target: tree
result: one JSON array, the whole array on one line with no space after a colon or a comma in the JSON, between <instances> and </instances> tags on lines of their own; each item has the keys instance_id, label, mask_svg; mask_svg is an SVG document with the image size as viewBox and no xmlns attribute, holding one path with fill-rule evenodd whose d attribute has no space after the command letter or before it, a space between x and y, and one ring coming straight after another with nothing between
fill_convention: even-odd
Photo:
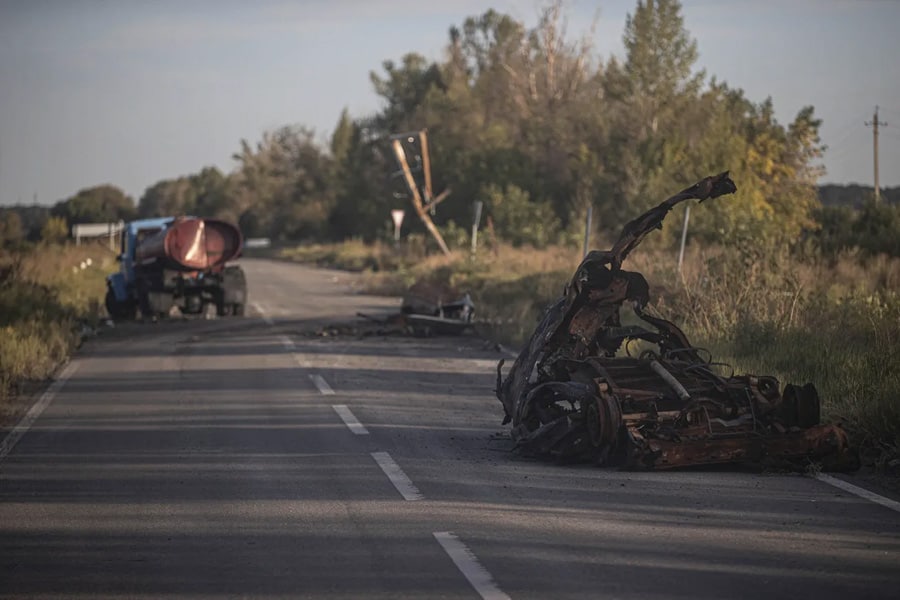
<instances>
[{"instance_id":1,"label":"tree","mask_svg":"<svg viewBox=\"0 0 900 600\"><path fill-rule=\"evenodd\" d=\"M334 159L334 169L333 188L335 192L334 206L329 216L329 230L332 237L339 240L357 236L370 242L389 231L385 224L390 220L390 209L399 208L399 199L395 197L390 173L397 169L394 159L389 155L390 147L384 140L372 136L373 123L365 121L351 122L342 117L332 137L332 155Z\"/></svg>"},{"instance_id":2,"label":"tree","mask_svg":"<svg viewBox=\"0 0 900 600\"><path fill-rule=\"evenodd\" d=\"M10 248L19 246L25 239L25 232L19 213L12 209L7 209L0 212L0 248Z\"/></svg>"},{"instance_id":3,"label":"tree","mask_svg":"<svg viewBox=\"0 0 900 600\"><path fill-rule=\"evenodd\" d=\"M702 84L703 74L692 74L698 55L697 44L685 28L679 0L638 0L634 15L627 15L623 40L626 52L625 72L629 86L628 92L639 113L638 117L648 121L639 123L639 127L647 127L655 133L658 129L662 118L671 117L679 96L696 94Z\"/></svg>"},{"instance_id":4,"label":"tree","mask_svg":"<svg viewBox=\"0 0 900 600\"><path fill-rule=\"evenodd\" d=\"M391 60L383 61L382 66L385 72L384 78L373 71L369 74L376 93L384 99L386 105L376 118L374 123L382 133L399 132L410 129L415 129L410 120L433 86L442 86L440 71L436 64L428 62L421 54L409 53L402 57L402 64L398 66Z\"/></svg>"},{"instance_id":5,"label":"tree","mask_svg":"<svg viewBox=\"0 0 900 600\"><path fill-rule=\"evenodd\" d=\"M325 145L317 144L312 131L291 125L265 132L257 143L241 140L234 171L226 175L213 168L152 185L140 199L141 215L197 214L237 220L247 236L267 236L283 240L376 238L389 231L389 210L407 205L406 191L391 151L391 134L427 129L433 190L454 190L433 216L436 225L469 222L473 201L484 200L491 206L498 235L519 243L543 243L580 233L586 209L594 206L597 226L617 233L623 223L675 191L707 175L728 169L739 186L738 195L693 213L690 229L691 239L785 243L811 226L821 145L817 135L820 124L811 107L803 109L787 127L776 122L771 101L756 103L697 69L697 46L686 28L679 0L638 0L624 30L625 59L601 59L594 50L594 29L575 39L569 35L561 0L552 0L533 28L492 9L450 28L445 57L434 63L412 50L397 61L388 60L369 78L383 105L375 115L354 120L345 108ZM648 243L673 243L677 238L676 219ZM418 178L423 167L414 160L410 166Z\"/></svg>"},{"instance_id":6,"label":"tree","mask_svg":"<svg viewBox=\"0 0 900 600\"><path fill-rule=\"evenodd\" d=\"M65 219L61 217L50 217L45 223L41 229L41 241L48 243L63 243L69 236L69 229Z\"/></svg>"},{"instance_id":7,"label":"tree","mask_svg":"<svg viewBox=\"0 0 900 600\"><path fill-rule=\"evenodd\" d=\"M829 206L820 209L817 214L819 227L816 236L819 248L827 255L832 256L845 249L858 248L868 255L885 254L896 257L900 256L900 206L874 202L874 197L869 197L857 211L846 205Z\"/></svg>"},{"instance_id":8,"label":"tree","mask_svg":"<svg viewBox=\"0 0 900 600\"><path fill-rule=\"evenodd\" d=\"M56 204L51 211L52 216L62 217L69 226L82 223L101 223L132 219L136 213L133 200L118 187L107 184L80 190L76 195Z\"/></svg>"},{"instance_id":9,"label":"tree","mask_svg":"<svg viewBox=\"0 0 900 600\"><path fill-rule=\"evenodd\" d=\"M232 189L232 182L215 167L205 167L199 173L191 175L188 178L193 196L193 215L219 218L232 222L237 222L239 214L236 209Z\"/></svg>"},{"instance_id":10,"label":"tree","mask_svg":"<svg viewBox=\"0 0 900 600\"><path fill-rule=\"evenodd\" d=\"M179 178L159 181L146 189L139 202L138 213L142 218L186 215L194 212L197 197L187 176Z\"/></svg>"},{"instance_id":11,"label":"tree","mask_svg":"<svg viewBox=\"0 0 900 600\"><path fill-rule=\"evenodd\" d=\"M240 164L234 178L234 191L240 222L254 227L254 234L263 234L280 240L326 239L328 218L334 205L335 191L333 184L334 163L332 159L315 144L313 131L300 127L285 127L265 133L255 149L243 140L241 151L234 156Z\"/></svg>"},{"instance_id":12,"label":"tree","mask_svg":"<svg viewBox=\"0 0 900 600\"><path fill-rule=\"evenodd\" d=\"M231 180L214 167L204 167L201 172L177 178L159 181L146 189L139 202L138 213L143 217L159 217L185 215L220 218L234 222L238 220L239 213L236 209Z\"/></svg>"},{"instance_id":13,"label":"tree","mask_svg":"<svg viewBox=\"0 0 900 600\"><path fill-rule=\"evenodd\" d=\"M346 107L342 111L331 137L330 148L332 157L337 165L345 162L349 153L354 145L358 141L359 133L358 128L349 115Z\"/></svg>"},{"instance_id":14,"label":"tree","mask_svg":"<svg viewBox=\"0 0 900 600\"><path fill-rule=\"evenodd\" d=\"M488 209L498 227L503 233L503 238L517 246L527 244L540 248L555 242L559 233L559 222L549 205L545 203L531 201L528 193L514 186L508 186L505 190L491 184L484 191L483 196L487 199Z\"/></svg>"},{"instance_id":15,"label":"tree","mask_svg":"<svg viewBox=\"0 0 900 600\"><path fill-rule=\"evenodd\" d=\"M624 65L612 60L608 66L604 86L606 95L610 98L612 125L608 188L615 201L605 207L610 221L620 222L639 214L671 191L673 181L687 184L690 174L681 175L675 168L681 163L685 148L694 145L694 132L684 118L684 113L696 100L705 74L692 72L698 55L696 43L685 29L679 0L638 0L634 13L627 16L623 40L626 52Z\"/></svg>"}]
</instances>

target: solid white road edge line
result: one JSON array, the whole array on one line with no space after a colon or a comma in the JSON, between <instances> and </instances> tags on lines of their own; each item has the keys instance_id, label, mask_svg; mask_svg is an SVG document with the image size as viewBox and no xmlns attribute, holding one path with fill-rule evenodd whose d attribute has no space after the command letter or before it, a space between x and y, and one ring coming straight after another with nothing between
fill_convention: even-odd
<instances>
[{"instance_id":1,"label":"solid white road edge line","mask_svg":"<svg viewBox=\"0 0 900 600\"><path fill-rule=\"evenodd\" d=\"M309 377L313 383L315 385L322 395L335 395L335 392L324 379L323 377L317 374L310 374Z\"/></svg>"},{"instance_id":2,"label":"solid white road edge line","mask_svg":"<svg viewBox=\"0 0 900 600\"><path fill-rule=\"evenodd\" d=\"M450 532L434 532L433 535L457 567L473 587L483 600L510 600L510 597L499 589L490 573L482 566L474 555L463 542Z\"/></svg>"},{"instance_id":3,"label":"solid white road edge line","mask_svg":"<svg viewBox=\"0 0 900 600\"><path fill-rule=\"evenodd\" d=\"M266 312L260 304L254 301L251 305L260 315L262 319L266 324L270 326L274 325L273 319L266 314Z\"/></svg>"},{"instance_id":4,"label":"solid white road edge line","mask_svg":"<svg viewBox=\"0 0 900 600\"><path fill-rule=\"evenodd\" d=\"M368 431L355 416L346 405L333 405L332 407L348 428L356 435L369 435Z\"/></svg>"},{"instance_id":5,"label":"solid white road edge line","mask_svg":"<svg viewBox=\"0 0 900 600\"><path fill-rule=\"evenodd\" d=\"M374 452L370 454L387 476L397 490L406 501L415 501L424 499L424 497L400 467L390 456L387 452Z\"/></svg>"},{"instance_id":6,"label":"solid white road edge line","mask_svg":"<svg viewBox=\"0 0 900 600\"><path fill-rule=\"evenodd\" d=\"M21 438L31 427L35 421L52 401L56 395L66 382L78 369L78 362L70 362L64 369L59 376L41 396L38 401L34 404L11 432L0 443L0 463L15 446Z\"/></svg>"},{"instance_id":7,"label":"solid white road edge line","mask_svg":"<svg viewBox=\"0 0 900 600\"><path fill-rule=\"evenodd\" d=\"M819 473L814 476L818 480L867 500L900 513L900 502L885 497L832 476L823 473Z\"/></svg>"}]
</instances>

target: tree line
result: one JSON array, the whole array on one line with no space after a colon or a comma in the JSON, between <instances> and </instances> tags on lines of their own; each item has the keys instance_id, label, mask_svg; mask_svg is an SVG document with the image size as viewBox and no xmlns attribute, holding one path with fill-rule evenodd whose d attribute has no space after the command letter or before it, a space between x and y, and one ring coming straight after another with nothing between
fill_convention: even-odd
<instances>
[{"instance_id":1,"label":"tree line","mask_svg":"<svg viewBox=\"0 0 900 600\"><path fill-rule=\"evenodd\" d=\"M85 189L49 209L49 217L67 224L183 214L218 217L237 222L248 237L264 236L284 243L390 238L390 209L409 208L406 189L389 146L392 134L427 129L434 189L452 189L450 197L437 208L433 219L444 232L462 232L470 225L473 202L482 200L497 237L515 244L543 245L577 240L582 234L585 214L591 206L597 231L617 232L626 220L704 176L729 169L739 188L738 196L692 214L691 237L711 242L751 241L757 244L789 244L809 232L831 232L856 216L824 210L819 198L835 198L833 187L817 189L823 147L813 106L804 107L787 125L775 120L772 99L757 102L697 67L697 45L686 28L679 0L639 0L625 21L623 58L601 58L595 50L592 31L574 40L567 30L561 1L548 6L533 29L505 14L489 10L450 28L442 59L433 62L413 51L369 74L382 105L377 114L353 118L345 109L325 145L317 141L315 132L303 126L286 126L264 133L258 142L241 141L229 174L209 166L198 173L156 182L136 202L111 185ZM16 210L22 235L31 235L40 217L22 207ZM7 210L0 221L0 235L8 236L15 227ZM677 228L670 227L657 243L674 243ZM420 225L409 218L403 225L407 231L421 231ZM413 163L420 178L422 163Z\"/></svg>"}]
</instances>

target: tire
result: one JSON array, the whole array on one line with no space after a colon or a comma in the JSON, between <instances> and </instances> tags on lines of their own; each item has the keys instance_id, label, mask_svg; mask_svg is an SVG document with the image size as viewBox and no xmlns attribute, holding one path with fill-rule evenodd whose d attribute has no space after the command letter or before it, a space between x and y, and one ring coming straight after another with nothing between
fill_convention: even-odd
<instances>
[{"instance_id":1,"label":"tire","mask_svg":"<svg viewBox=\"0 0 900 600\"><path fill-rule=\"evenodd\" d=\"M138 304L142 319L147 320L155 320L157 317L150 304L149 297L149 286L147 282L144 278L137 278L135 282L135 287L138 298Z\"/></svg>"},{"instance_id":2,"label":"tire","mask_svg":"<svg viewBox=\"0 0 900 600\"><path fill-rule=\"evenodd\" d=\"M134 306L130 301L123 302L118 301L112 288L108 288L105 298L105 307L111 319L118 320L134 319Z\"/></svg>"},{"instance_id":3,"label":"tire","mask_svg":"<svg viewBox=\"0 0 900 600\"><path fill-rule=\"evenodd\" d=\"M222 317L231 316L233 309L233 305L224 301L220 299L216 303L216 312L217 316ZM220 297L223 294L219 294Z\"/></svg>"},{"instance_id":4,"label":"tire","mask_svg":"<svg viewBox=\"0 0 900 600\"><path fill-rule=\"evenodd\" d=\"M237 303L233 305L233 310L232 312L233 316L244 316L245 312L245 306L246 305Z\"/></svg>"},{"instance_id":5,"label":"tire","mask_svg":"<svg viewBox=\"0 0 900 600\"><path fill-rule=\"evenodd\" d=\"M245 274L239 265L225 268L222 274L221 286L222 292L222 301L228 304L241 305L246 304L246 296L247 290Z\"/></svg>"},{"instance_id":6,"label":"tire","mask_svg":"<svg viewBox=\"0 0 900 600\"><path fill-rule=\"evenodd\" d=\"M801 388L801 392L797 398L797 422L799 427L804 428L808 428L820 424L821 420L821 405L819 396L816 387L811 383L807 383Z\"/></svg>"}]
</instances>

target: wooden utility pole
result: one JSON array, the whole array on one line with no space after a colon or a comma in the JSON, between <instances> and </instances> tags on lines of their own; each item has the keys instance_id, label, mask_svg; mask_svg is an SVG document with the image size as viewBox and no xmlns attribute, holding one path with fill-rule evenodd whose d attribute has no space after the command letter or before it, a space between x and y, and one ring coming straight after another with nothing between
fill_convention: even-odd
<instances>
[{"instance_id":1,"label":"wooden utility pole","mask_svg":"<svg viewBox=\"0 0 900 600\"><path fill-rule=\"evenodd\" d=\"M880 203L879 167L878 152L878 135L879 125L883 126L887 126L888 123L879 121L878 114L878 107L876 104L872 122L866 122L865 125L873 127L873 147L874 169L874 184L875 202L876 204Z\"/></svg>"},{"instance_id":2,"label":"wooden utility pole","mask_svg":"<svg viewBox=\"0 0 900 600\"><path fill-rule=\"evenodd\" d=\"M422 164L424 176L425 184L424 190L425 194L425 204L427 205L431 204L433 197L430 166L430 160L428 148L427 131L423 129L423 130L419 132L419 136L421 147ZM434 208L432 204L431 209L431 213L434 214Z\"/></svg>"},{"instance_id":3,"label":"wooden utility pole","mask_svg":"<svg viewBox=\"0 0 900 600\"><path fill-rule=\"evenodd\" d=\"M428 214L427 207L433 207L437 202L431 200L427 206L424 204L406 157L406 154L401 141L396 135L392 141L392 147L397 161L400 167L406 183L411 195L413 206L417 214L436 241L444 254L449 256L451 253L440 233ZM430 174L426 180L430 185ZM426 194L430 194L430 190L426 189ZM442 194L444 198L447 194Z\"/></svg>"}]
</instances>

